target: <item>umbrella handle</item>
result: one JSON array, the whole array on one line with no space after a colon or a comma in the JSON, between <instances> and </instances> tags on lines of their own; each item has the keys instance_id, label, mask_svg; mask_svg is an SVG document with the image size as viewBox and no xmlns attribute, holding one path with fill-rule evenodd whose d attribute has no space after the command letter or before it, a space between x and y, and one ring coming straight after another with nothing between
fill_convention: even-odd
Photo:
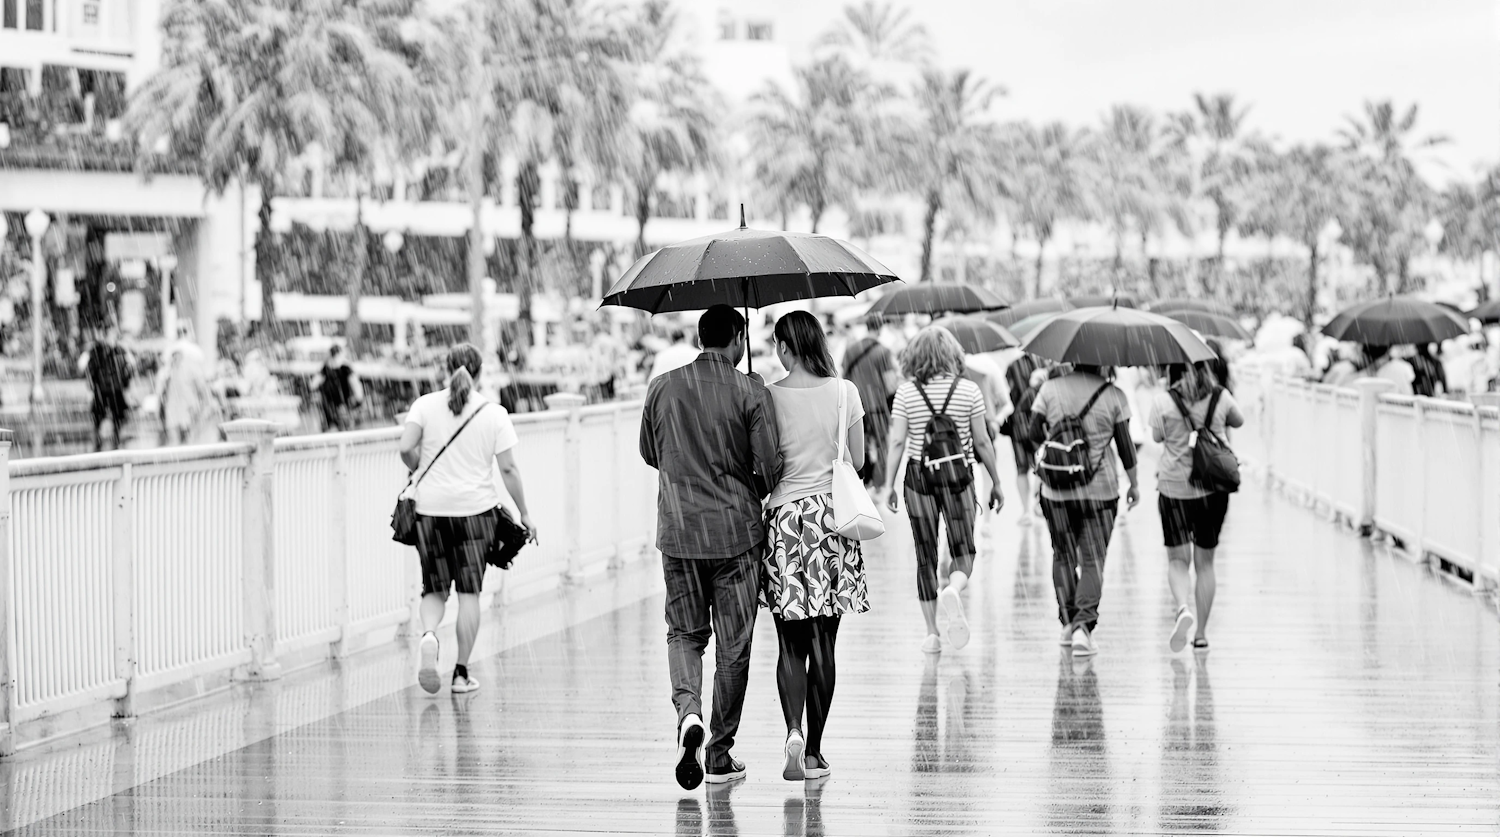
<instances>
[{"instance_id":1,"label":"umbrella handle","mask_svg":"<svg viewBox=\"0 0 1500 837\"><path fill-rule=\"evenodd\" d=\"M749 342L749 332L748 279L744 281L746 297L745 304L745 331L746 351L747 375L753 374L753 354ZM742 228L743 226L743 203L742 205Z\"/></svg>"}]
</instances>

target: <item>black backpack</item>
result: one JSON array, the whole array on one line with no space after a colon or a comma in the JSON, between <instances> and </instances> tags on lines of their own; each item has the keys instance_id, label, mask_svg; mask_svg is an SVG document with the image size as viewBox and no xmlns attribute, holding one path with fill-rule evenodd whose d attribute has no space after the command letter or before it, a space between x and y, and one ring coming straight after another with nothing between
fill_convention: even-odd
<instances>
[{"instance_id":1,"label":"black backpack","mask_svg":"<svg viewBox=\"0 0 1500 837\"><path fill-rule=\"evenodd\" d=\"M935 409L922 384L913 382L916 389L930 411L930 417L925 427L920 459L916 464L916 476L912 489L919 494L932 495L959 493L971 484L973 477L964 448L959 425L946 411L961 379L956 377L941 407Z\"/></svg>"},{"instance_id":2,"label":"black backpack","mask_svg":"<svg viewBox=\"0 0 1500 837\"><path fill-rule=\"evenodd\" d=\"M1223 389L1216 387L1211 395L1204 423L1200 425L1196 423L1178 393L1174 391L1170 393L1190 431L1190 446L1192 450L1192 463L1189 479L1190 484L1203 490L1218 493L1237 493L1241 480L1238 459L1226 442L1210 429Z\"/></svg>"},{"instance_id":3,"label":"black backpack","mask_svg":"<svg viewBox=\"0 0 1500 837\"><path fill-rule=\"evenodd\" d=\"M1110 385L1107 381L1095 391L1078 414L1065 417L1048 430L1047 436L1039 450L1036 462L1036 471L1042 483L1055 490L1071 490L1090 484L1103 457L1097 462L1091 459L1084 419L1102 394Z\"/></svg>"}]
</instances>

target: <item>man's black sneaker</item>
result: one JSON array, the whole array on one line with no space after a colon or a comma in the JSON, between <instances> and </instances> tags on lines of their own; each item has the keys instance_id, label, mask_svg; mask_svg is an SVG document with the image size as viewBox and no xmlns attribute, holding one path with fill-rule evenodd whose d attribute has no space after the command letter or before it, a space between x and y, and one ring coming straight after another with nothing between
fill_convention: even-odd
<instances>
[{"instance_id":1,"label":"man's black sneaker","mask_svg":"<svg viewBox=\"0 0 1500 837\"><path fill-rule=\"evenodd\" d=\"M717 771L711 770L704 774L704 781L713 784L722 784L742 779L746 776L746 767L744 763L731 757L729 765L725 768L721 768Z\"/></svg>"}]
</instances>

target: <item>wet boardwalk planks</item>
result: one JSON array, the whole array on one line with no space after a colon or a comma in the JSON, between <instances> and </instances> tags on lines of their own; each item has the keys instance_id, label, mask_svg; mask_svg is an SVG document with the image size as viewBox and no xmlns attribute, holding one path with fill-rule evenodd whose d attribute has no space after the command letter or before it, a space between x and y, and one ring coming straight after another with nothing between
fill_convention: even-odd
<instances>
[{"instance_id":1,"label":"wet boardwalk planks","mask_svg":"<svg viewBox=\"0 0 1500 837\"><path fill-rule=\"evenodd\" d=\"M1207 656L1171 655L1164 646L1171 615L1153 498L1129 516L1111 551L1098 659L1077 665L1058 649L1045 529L1017 527L1010 512L986 525L976 583L967 595L975 630L969 648L934 659L922 655L907 536L900 528L869 555L875 611L846 621L840 637L839 687L825 749L835 776L806 786L779 779L780 717L774 686L775 635L767 619L761 622L738 755L749 763L750 779L729 788L683 793L671 781L671 732L660 596L650 592L606 614L519 644L474 666L485 688L472 696L430 698L414 687L391 692L127 789L103 780L100 798L32 824L21 833L528 834L810 835L1085 834L1493 834L1500 830L1500 640L1495 612L1464 589L1377 548L1252 485L1235 500L1220 559L1220 593ZM69 771L33 773L27 793L113 768L87 764ZM628 569L645 585L655 568ZM67 758L65 750L28 760Z\"/></svg>"}]
</instances>

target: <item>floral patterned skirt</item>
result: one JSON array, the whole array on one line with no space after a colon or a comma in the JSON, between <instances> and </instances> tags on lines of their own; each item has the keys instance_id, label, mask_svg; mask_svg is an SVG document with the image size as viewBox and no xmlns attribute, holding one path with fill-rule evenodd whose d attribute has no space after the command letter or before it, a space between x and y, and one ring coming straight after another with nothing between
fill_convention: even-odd
<instances>
[{"instance_id":1,"label":"floral patterned skirt","mask_svg":"<svg viewBox=\"0 0 1500 837\"><path fill-rule=\"evenodd\" d=\"M869 607L866 574L859 542L841 537L835 533L831 495L816 495L768 509L766 522L767 547L762 559L760 603L786 620L799 620L819 616L839 616L867 611Z\"/></svg>"}]
</instances>

